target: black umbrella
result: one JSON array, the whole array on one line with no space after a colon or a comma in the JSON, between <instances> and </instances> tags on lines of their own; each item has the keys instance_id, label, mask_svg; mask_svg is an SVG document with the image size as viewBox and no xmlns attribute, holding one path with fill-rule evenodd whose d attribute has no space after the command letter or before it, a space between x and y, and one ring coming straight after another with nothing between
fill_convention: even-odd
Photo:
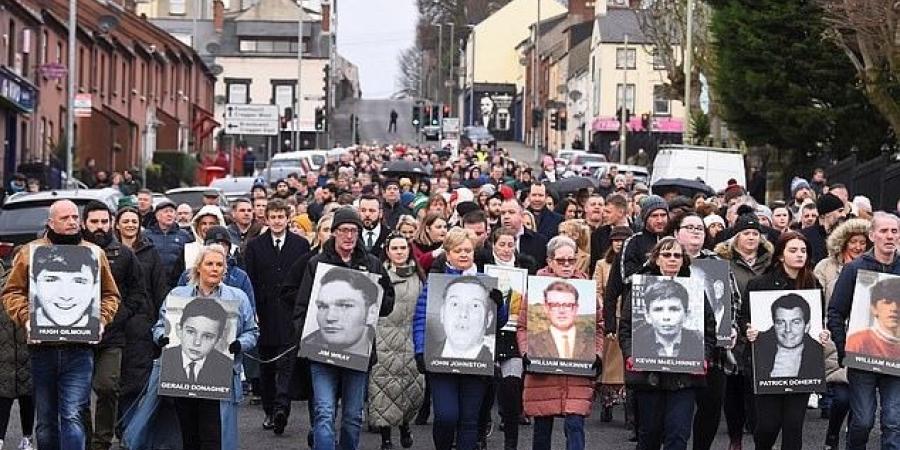
<instances>
[{"instance_id":1,"label":"black umbrella","mask_svg":"<svg viewBox=\"0 0 900 450\"><path fill-rule=\"evenodd\" d=\"M715 190L700 180L692 180L680 178L669 178L656 181L651 187L652 192L657 195L662 195L673 191L690 198L699 193L709 196L715 196Z\"/></svg>"},{"instance_id":2,"label":"black umbrella","mask_svg":"<svg viewBox=\"0 0 900 450\"><path fill-rule=\"evenodd\" d=\"M403 159L399 159L397 160L389 161L382 167L381 171L382 175L398 177L418 177L428 175L428 171L418 162L410 161Z\"/></svg>"},{"instance_id":3,"label":"black umbrella","mask_svg":"<svg viewBox=\"0 0 900 450\"><path fill-rule=\"evenodd\" d=\"M548 185L548 190L559 198L566 196L567 194L576 192L581 189L589 188L596 189L597 185L593 178L587 177L568 177Z\"/></svg>"}]
</instances>

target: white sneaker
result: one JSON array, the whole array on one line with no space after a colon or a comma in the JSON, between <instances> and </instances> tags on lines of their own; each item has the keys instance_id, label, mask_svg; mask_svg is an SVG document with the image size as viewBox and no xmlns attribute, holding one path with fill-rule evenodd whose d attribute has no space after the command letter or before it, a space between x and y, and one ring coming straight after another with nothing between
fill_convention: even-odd
<instances>
[{"instance_id":1,"label":"white sneaker","mask_svg":"<svg viewBox=\"0 0 900 450\"><path fill-rule=\"evenodd\" d=\"M21 440L18 447L18 450L34 450L33 442L33 438L30 436L24 436Z\"/></svg>"},{"instance_id":2,"label":"white sneaker","mask_svg":"<svg viewBox=\"0 0 900 450\"><path fill-rule=\"evenodd\" d=\"M3 439L0 439L0 449L4 448L3 447L4 441Z\"/></svg>"},{"instance_id":3,"label":"white sneaker","mask_svg":"<svg viewBox=\"0 0 900 450\"><path fill-rule=\"evenodd\" d=\"M818 409L819 399L818 394L813 393L809 395L808 405L808 409Z\"/></svg>"}]
</instances>

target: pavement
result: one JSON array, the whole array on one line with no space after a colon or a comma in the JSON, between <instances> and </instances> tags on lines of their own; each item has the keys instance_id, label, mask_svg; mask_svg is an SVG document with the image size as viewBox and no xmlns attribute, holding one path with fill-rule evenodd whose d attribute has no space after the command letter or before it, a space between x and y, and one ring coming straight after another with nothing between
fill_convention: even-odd
<instances>
[{"instance_id":1,"label":"pavement","mask_svg":"<svg viewBox=\"0 0 900 450\"><path fill-rule=\"evenodd\" d=\"M412 100L403 99L399 100L387 99L351 99L342 103L332 115L332 134L334 142L339 142L343 145L349 145L351 138L350 116L354 115L359 118L359 130L360 142L372 144L416 142L416 132L412 122ZM388 132L390 113L393 109L398 113L397 126L397 132Z\"/></svg>"},{"instance_id":2,"label":"pavement","mask_svg":"<svg viewBox=\"0 0 900 450\"><path fill-rule=\"evenodd\" d=\"M279 437L261 428L263 414L261 405L246 400L240 409L239 420L240 449L291 450L306 449L306 438L309 427L306 402L295 402L285 433ZM593 413L586 421L586 441L588 449L621 450L634 450L636 444L628 441L629 432L625 428L621 406L615 409L612 423L601 423L599 407L595 407ZM818 410L808 410L804 430L803 450L822 449L828 421L819 418ZM414 440L413 449L433 449L430 423L424 426L412 425ZM18 417L18 406L14 406L7 435L7 448L13 448L19 441L21 434ZM380 435L363 429L359 450L380 450ZM498 426L499 420L495 413L495 429L488 439L488 449L503 449L503 435ZM532 426L521 426L518 448L525 450L532 448ZM562 420L556 420L552 449L565 449ZM724 418L712 448L718 450L729 448ZM867 448L873 450L880 447L880 432L875 426ZM753 446L750 435L744 435L743 447L750 450ZM400 449L398 432L394 430L394 448ZM842 435L841 448L845 445ZM120 448L114 444L113 449Z\"/></svg>"}]
</instances>

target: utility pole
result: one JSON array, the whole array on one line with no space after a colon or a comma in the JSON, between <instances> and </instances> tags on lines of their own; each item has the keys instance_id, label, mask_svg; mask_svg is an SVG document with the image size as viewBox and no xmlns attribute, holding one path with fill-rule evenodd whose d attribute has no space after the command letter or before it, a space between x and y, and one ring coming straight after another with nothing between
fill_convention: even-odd
<instances>
[{"instance_id":1,"label":"utility pole","mask_svg":"<svg viewBox=\"0 0 900 450\"><path fill-rule=\"evenodd\" d=\"M534 58L532 72L532 107L532 119L534 122L535 116L534 111L538 110L538 79L540 59L539 54L539 30L541 19L541 0L537 0L537 20L534 25L534 43L533 48ZM540 161L540 149L538 137L542 123L534 123L532 132L534 152L535 161Z\"/></svg>"},{"instance_id":2,"label":"utility pole","mask_svg":"<svg viewBox=\"0 0 900 450\"><path fill-rule=\"evenodd\" d=\"M447 104L452 106L453 88L455 85L454 76L453 78L455 55L456 51L455 26L453 22L448 23L450 30L449 38L450 40L450 47L449 54L450 58L448 70L448 77L444 87L447 89ZM451 112L452 114L452 107Z\"/></svg>"},{"instance_id":3,"label":"utility pole","mask_svg":"<svg viewBox=\"0 0 900 450\"><path fill-rule=\"evenodd\" d=\"M473 50L472 55L472 64L471 62L472 78L470 88L470 94L469 115L470 119L469 123L470 127L475 125L474 106L474 100L476 77L476 64L475 66L477 45L474 27L470 25L471 29L472 47Z\"/></svg>"},{"instance_id":4,"label":"utility pole","mask_svg":"<svg viewBox=\"0 0 900 450\"><path fill-rule=\"evenodd\" d=\"M439 107L438 108L438 140L441 141L443 137L442 127L443 115L443 100L442 96L443 90L443 32L442 33L443 23L437 24L439 36L438 43L438 57L437 72L438 80L436 88L436 99ZM432 117L434 114L434 108L432 108Z\"/></svg>"},{"instance_id":5,"label":"utility pole","mask_svg":"<svg viewBox=\"0 0 900 450\"><path fill-rule=\"evenodd\" d=\"M628 36L627 33L624 37L623 76L622 99L622 104L620 110L620 139L619 143L620 163L624 165L626 161L627 141L627 131L628 109L627 95L628 81Z\"/></svg>"},{"instance_id":6,"label":"utility pole","mask_svg":"<svg viewBox=\"0 0 900 450\"><path fill-rule=\"evenodd\" d=\"M66 187L74 182L74 143L75 139L74 124L74 111L75 93L76 85L75 81L77 64L75 60L76 56L77 0L69 0L68 41L68 65L67 94L66 127Z\"/></svg>"},{"instance_id":7,"label":"utility pole","mask_svg":"<svg viewBox=\"0 0 900 450\"><path fill-rule=\"evenodd\" d=\"M296 98L296 106L294 112L294 123L295 145L294 150L299 151L301 148L301 132L300 132L302 96L301 86L303 53L303 26L304 12L301 0L298 4L298 20L297 39L298 43L297 62L297 79L295 96Z\"/></svg>"},{"instance_id":8,"label":"utility pole","mask_svg":"<svg viewBox=\"0 0 900 450\"><path fill-rule=\"evenodd\" d=\"M693 16L694 6L694 0L687 0L687 7L686 46L683 50L684 54L684 61L685 88L684 93L685 99L684 104L685 110L683 132L683 144L689 144L692 138L690 129L691 117L691 95L692 67Z\"/></svg>"}]
</instances>

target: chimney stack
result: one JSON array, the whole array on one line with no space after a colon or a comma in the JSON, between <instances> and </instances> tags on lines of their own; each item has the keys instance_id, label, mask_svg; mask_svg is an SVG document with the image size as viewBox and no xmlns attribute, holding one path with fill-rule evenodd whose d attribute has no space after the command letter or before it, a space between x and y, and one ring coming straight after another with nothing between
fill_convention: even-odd
<instances>
[{"instance_id":1,"label":"chimney stack","mask_svg":"<svg viewBox=\"0 0 900 450\"><path fill-rule=\"evenodd\" d=\"M599 1L601 2L606 0L569 0L569 9L568 11L569 23L573 25L590 20L595 16L595 4Z\"/></svg>"},{"instance_id":2,"label":"chimney stack","mask_svg":"<svg viewBox=\"0 0 900 450\"><path fill-rule=\"evenodd\" d=\"M222 0L213 0L213 21L214 29L216 33L222 33L224 28L224 4Z\"/></svg>"},{"instance_id":3,"label":"chimney stack","mask_svg":"<svg viewBox=\"0 0 900 450\"><path fill-rule=\"evenodd\" d=\"M328 0L323 0L321 3L321 21L322 33L326 34L330 33L331 17L331 2Z\"/></svg>"}]
</instances>

